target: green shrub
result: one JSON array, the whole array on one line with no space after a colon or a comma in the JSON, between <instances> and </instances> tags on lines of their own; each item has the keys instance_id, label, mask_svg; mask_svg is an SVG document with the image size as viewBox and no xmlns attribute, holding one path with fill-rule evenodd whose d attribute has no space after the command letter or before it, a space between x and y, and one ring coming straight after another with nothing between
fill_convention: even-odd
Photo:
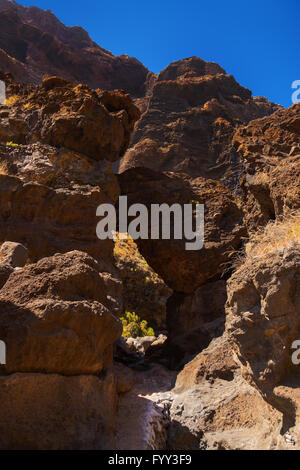
<instances>
[{"instance_id":1,"label":"green shrub","mask_svg":"<svg viewBox=\"0 0 300 470\"><path fill-rule=\"evenodd\" d=\"M154 336L155 334L153 328L149 327L147 321L141 320L139 316L134 312L127 312L120 317L123 325L123 331L122 335L127 338L131 337L135 337Z\"/></svg>"}]
</instances>

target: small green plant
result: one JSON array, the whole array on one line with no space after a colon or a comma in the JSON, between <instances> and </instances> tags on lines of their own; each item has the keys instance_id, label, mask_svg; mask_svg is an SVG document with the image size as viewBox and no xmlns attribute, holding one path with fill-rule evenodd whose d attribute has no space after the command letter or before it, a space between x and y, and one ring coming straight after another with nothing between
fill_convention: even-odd
<instances>
[{"instance_id":1,"label":"small green plant","mask_svg":"<svg viewBox=\"0 0 300 470\"><path fill-rule=\"evenodd\" d=\"M189 204L193 204L198 205L200 204L200 202L196 200L191 200L190 199Z\"/></svg>"},{"instance_id":2,"label":"small green plant","mask_svg":"<svg viewBox=\"0 0 300 470\"><path fill-rule=\"evenodd\" d=\"M20 144L15 143L11 141L10 142L6 142L6 145L12 147L16 147Z\"/></svg>"},{"instance_id":3,"label":"small green plant","mask_svg":"<svg viewBox=\"0 0 300 470\"><path fill-rule=\"evenodd\" d=\"M139 316L134 312L125 312L120 318L122 322L123 326L123 331L122 335L126 338L133 337L137 337L154 336L155 334L153 328L149 327L147 321L141 320Z\"/></svg>"}]
</instances>

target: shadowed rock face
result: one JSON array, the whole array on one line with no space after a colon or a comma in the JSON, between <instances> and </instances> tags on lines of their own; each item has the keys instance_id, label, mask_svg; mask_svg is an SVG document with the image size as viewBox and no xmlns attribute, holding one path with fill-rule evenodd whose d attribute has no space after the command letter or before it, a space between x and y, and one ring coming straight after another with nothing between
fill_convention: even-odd
<instances>
[{"instance_id":1,"label":"shadowed rock face","mask_svg":"<svg viewBox=\"0 0 300 470\"><path fill-rule=\"evenodd\" d=\"M88 84L91 88L116 89L124 89L135 97L140 97L146 94L147 83L151 74L137 59L122 55L118 57L102 48L92 41L87 32L81 27L67 27L59 21L51 11L44 11L36 7L24 7L8 0L0 0L0 70L12 73L17 80L39 84L44 74L58 75L75 82Z\"/></svg>"},{"instance_id":2,"label":"shadowed rock face","mask_svg":"<svg viewBox=\"0 0 300 470\"><path fill-rule=\"evenodd\" d=\"M146 168L133 168L118 176L122 194L127 195L129 205L136 203L144 203L148 208L148 212L151 213L151 204L161 204L165 203L170 206L175 203L179 203L183 209L183 204L194 204L194 210L197 203L205 205L205 228L204 247L200 250L186 250L186 239L178 240L174 239L171 230L171 240L165 240L141 239L136 241L142 254L151 266L164 280L176 292L191 293L198 287L208 281L219 277L224 271L229 260L232 250L237 249L245 233L242 223L242 211L238 208L230 191L219 183L201 178L192 179L183 174L167 173L159 173ZM152 226L149 221L149 233Z\"/></svg>"},{"instance_id":3,"label":"shadowed rock face","mask_svg":"<svg viewBox=\"0 0 300 470\"><path fill-rule=\"evenodd\" d=\"M137 125L130 148L121 162L120 173L131 167L144 166L159 171L170 171L183 172L193 177L201 177L219 180L229 187L235 187L242 172L241 160L231 142L236 127L253 119L273 113L278 107L264 98L253 98L249 90L241 86L217 64L209 63L195 57L173 63L160 73L154 86L148 108Z\"/></svg>"},{"instance_id":4,"label":"shadowed rock face","mask_svg":"<svg viewBox=\"0 0 300 470\"><path fill-rule=\"evenodd\" d=\"M300 105L296 104L287 109L279 110L271 116L252 121L248 126L238 129L232 142L244 161L246 172L241 182L244 197L245 213L245 221L250 228L256 228L261 225L265 225L268 221L287 214L291 211L299 210L300 178Z\"/></svg>"},{"instance_id":5,"label":"shadowed rock face","mask_svg":"<svg viewBox=\"0 0 300 470\"><path fill-rule=\"evenodd\" d=\"M109 443L114 434L115 418L117 403L116 382L114 376L111 372L101 379L95 376L87 375L68 377L55 374L13 374L6 377L0 377L0 398L1 402L0 413L1 424L6 430L5 436L1 437L0 444L0 450L82 450L87 449L91 450L110 449ZM14 407L10 406L13 401Z\"/></svg>"}]
</instances>

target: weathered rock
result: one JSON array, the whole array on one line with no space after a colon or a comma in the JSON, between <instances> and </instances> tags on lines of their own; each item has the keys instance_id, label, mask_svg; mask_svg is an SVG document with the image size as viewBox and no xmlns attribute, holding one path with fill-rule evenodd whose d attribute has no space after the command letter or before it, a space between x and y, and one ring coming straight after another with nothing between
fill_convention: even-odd
<instances>
[{"instance_id":1,"label":"weathered rock","mask_svg":"<svg viewBox=\"0 0 300 470\"><path fill-rule=\"evenodd\" d=\"M96 210L99 204L112 202L99 187L88 186L84 188L78 187L53 189L48 186L35 183L23 183L19 178L0 174L0 241L10 240L23 243L28 248L30 261L34 262L43 257L52 255L58 252L67 252L76 249L87 252L94 257L112 262L113 256L113 244L111 240L100 241L96 235L96 226L99 220L96 216Z\"/></svg>"},{"instance_id":2,"label":"weathered rock","mask_svg":"<svg viewBox=\"0 0 300 470\"><path fill-rule=\"evenodd\" d=\"M238 365L234 359L228 336L224 336L214 340L209 347L188 364L178 376L173 392L173 401L170 413L171 421L168 436L168 445L169 449L192 450L200 449L215 450L262 449L287 448L284 444L284 438L280 435L281 423L281 414L266 403L260 395L241 375Z\"/></svg>"},{"instance_id":3,"label":"weathered rock","mask_svg":"<svg viewBox=\"0 0 300 470\"><path fill-rule=\"evenodd\" d=\"M217 64L206 62L196 57L192 57L171 64L160 73L154 85L149 105L138 124L132 139L131 146L121 163L120 173L130 168L143 166L158 171L168 171L183 172L194 178L199 176L220 181L231 188L236 187L243 170L241 158L231 144L235 128L254 119L273 113L278 107L264 98L253 98L249 90L241 86Z\"/></svg>"},{"instance_id":4,"label":"weathered rock","mask_svg":"<svg viewBox=\"0 0 300 470\"><path fill-rule=\"evenodd\" d=\"M115 430L115 421L117 402L116 382L112 373L108 372L104 379L93 376L64 377L60 375L46 374L16 374L0 377L0 430L1 434L0 445L0 450L95 450L108 449Z\"/></svg>"},{"instance_id":5,"label":"weathered rock","mask_svg":"<svg viewBox=\"0 0 300 470\"><path fill-rule=\"evenodd\" d=\"M114 203L117 199L120 191L117 179L113 173L111 163L106 160L95 161L83 154L76 153L65 148L58 149L49 145L38 143L35 144L21 145L14 147L6 145L0 144L0 153L2 170L2 174L6 174L19 177L25 183L36 183L56 189L66 190L67 189L86 192L92 188L100 188Z\"/></svg>"},{"instance_id":6,"label":"weathered rock","mask_svg":"<svg viewBox=\"0 0 300 470\"><path fill-rule=\"evenodd\" d=\"M105 160L114 161L120 158L127 149L134 124L139 117L139 111L133 104L129 96L123 91L108 92L94 91L84 84L75 86L70 82L60 82L49 89L49 80L59 80L55 77L45 79L42 86L38 87L31 85L26 86L18 84L6 78L8 107L9 114L1 119L0 132L0 141L5 142L11 141L17 144L29 144L37 141L60 148L64 147L74 151L82 153L96 160Z\"/></svg>"},{"instance_id":7,"label":"weathered rock","mask_svg":"<svg viewBox=\"0 0 300 470\"><path fill-rule=\"evenodd\" d=\"M73 27L65 27L50 10L44 11L36 7L25 7L9 0L0 0L1 15L0 20L0 69L13 74L16 79L23 82L39 84L44 74L58 75L74 82L87 83L91 88L116 89L123 89L136 97L144 97L152 74L137 59L123 55L117 57L94 42L83 28L77 26Z\"/></svg>"},{"instance_id":8,"label":"weathered rock","mask_svg":"<svg viewBox=\"0 0 300 470\"><path fill-rule=\"evenodd\" d=\"M236 271L228 283L227 330L231 333L245 376L254 383L264 394L270 394L275 386L298 368L292 364L292 343L299 339L300 331L299 315L300 301L299 281L300 277L300 253L299 243L287 248L273 251L254 258L250 257L242 267Z\"/></svg>"},{"instance_id":9,"label":"weathered rock","mask_svg":"<svg viewBox=\"0 0 300 470\"><path fill-rule=\"evenodd\" d=\"M128 196L128 205L135 203L141 203L146 205L150 214L152 204L168 204L179 203L183 209L183 204L205 204L205 236L203 249L190 251L186 249L186 239L174 240L171 229L171 240L164 240L140 239L136 241L141 253L153 269L161 276L168 286L178 292L191 293L198 287L206 282L220 277L225 270L232 252L238 248L245 233L242 223L242 212L238 207L230 191L215 181L198 178L194 180L183 174L165 173L159 173L146 168L134 168L118 176L122 194ZM149 220L149 233L151 229L151 224Z\"/></svg>"},{"instance_id":10,"label":"weathered rock","mask_svg":"<svg viewBox=\"0 0 300 470\"><path fill-rule=\"evenodd\" d=\"M14 270L13 269L10 265L6 264L1 264L0 267L0 290L7 281L10 275Z\"/></svg>"},{"instance_id":11,"label":"weathered rock","mask_svg":"<svg viewBox=\"0 0 300 470\"><path fill-rule=\"evenodd\" d=\"M9 242L5 242L1 245L0 252L0 258L2 263L10 265L13 268L18 267L22 267L25 265L28 258L28 251L26 247L19 243Z\"/></svg>"},{"instance_id":12,"label":"weathered rock","mask_svg":"<svg viewBox=\"0 0 300 470\"><path fill-rule=\"evenodd\" d=\"M286 215L291 211L299 209L300 173L300 149L299 145L300 131L300 105L297 104L287 109L279 110L271 116L253 121L246 127L237 130L233 140L233 144L243 159L246 171L241 183L244 198L243 202L246 223L251 229L255 229L273 219Z\"/></svg>"},{"instance_id":13,"label":"weathered rock","mask_svg":"<svg viewBox=\"0 0 300 470\"><path fill-rule=\"evenodd\" d=\"M5 368L6 373L21 372L32 372L55 373L66 375L95 374L110 365L112 358L112 345L120 337L122 329L120 321L111 312L111 298L114 293L118 296L118 281L113 293L111 281L108 287L105 277L108 273L101 273L101 264L86 254L75 251L62 255L58 254L50 258L46 258L13 273L0 292L0 337L7 345L7 362Z\"/></svg>"},{"instance_id":14,"label":"weathered rock","mask_svg":"<svg viewBox=\"0 0 300 470\"><path fill-rule=\"evenodd\" d=\"M153 368L143 372L135 372L135 383L130 392L120 397L117 418L115 444L110 449L123 450L165 450L167 446L168 427L170 422L169 415L169 407L171 404L171 391L176 374L156 364Z\"/></svg>"},{"instance_id":15,"label":"weathered rock","mask_svg":"<svg viewBox=\"0 0 300 470\"><path fill-rule=\"evenodd\" d=\"M157 339L155 336L146 336L144 337L128 338L126 342L128 346L130 351L135 351L142 354L145 354L146 352L150 347Z\"/></svg>"}]
</instances>

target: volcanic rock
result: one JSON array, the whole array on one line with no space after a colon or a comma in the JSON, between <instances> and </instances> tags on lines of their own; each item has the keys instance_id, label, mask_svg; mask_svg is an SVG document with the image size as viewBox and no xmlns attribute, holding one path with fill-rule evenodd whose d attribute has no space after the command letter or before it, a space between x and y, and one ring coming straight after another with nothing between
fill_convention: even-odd
<instances>
[{"instance_id":1,"label":"volcanic rock","mask_svg":"<svg viewBox=\"0 0 300 470\"><path fill-rule=\"evenodd\" d=\"M130 168L143 166L158 171L184 172L194 178L199 176L220 181L232 189L237 186L243 170L241 158L232 145L232 138L236 127L253 119L272 114L278 107L264 98L253 98L249 90L241 86L217 64L206 62L196 57L192 57L171 64L160 73L154 85L148 108L137 125L130 147L120 165L120 173Z\"/></svg>"},{"instance_id":2,"label":"volcanic rock","mask_svg":"<svg viewBox=\"0 0 300 470\"><path fill-rule=\"evenodd\" d=\"M299 202L300 184L300 105L297 104L287 109L279 110L271 116L252 121L248 126L238 129L233 140L233 144L243 159L246 171L241 183L243 194L243 203L245 210L245 220L250 229L255 229L273 219L284 216L290 212L300 208Z\"/></svg>"},{"instance_id":3,"label":"volcanic rock","mask_svg":"<svg viewBox=\"0 0 300 470\"><path fill-rule=\"evenodd\" d=\"M21 372L37 372L68 375L95 374L108 367L112 360L112 345L120 337L122 329L120 321L111 312L111 297L119 295L119 282L115 279L115 289L112 290L113 282L107 283L106 279L107 273L101 273L101 264L86 254L75 251L64 255L58 254L50 258L44 258L36 264L29 265L12 273L0 293L0 336L7 346L7 361L5 368L6 373Z\"/></svg>"},{"instance_id":4,"label":"volcanic rock","mask_svg":"<svg viewBox=\"0 0 300 470\"><path fill-rule=\"evenodd\" d=\"M245 233L242 223L243 216L230 191L217 182L201 178L193 179L185 175L172 173L159 173L146 168L133 168L118 176L122 194L128 196L128 204L141 203L146 205L150 214L152 204L159 204L166 203L170 206L175 203L184 204L205 204L205 237L203 249L195 251L186 250L186 239L179 240L172 238L172 230L170 240L164 240L140 239L136 241L141 253L150 265L163 279L169 287L178 292L190 294L198 287L208 281L220 277L226 269L226 264L230 261L231 252L238 248ZM149 233L151 226L149 221Z\"/></svg>"},{"instance_id":5,"label":"volcanic rock","mask_svg":"<svg viewBox=\"0 0 300 470\"><path fill-rule=\"evenodd\" d=\"M116 57L109 51L102 48L92 40L84 29L78 26L68 27L61 23L50 10L44 11L36 7L24 7L11 0L0 0L0 69L4 72L10 72L18 81L39 84L44 74L57 75L74 82L87 84L92 88L102 88L108 90L123 89L135 97L144 97L152 74L137 59L124 55Z\"/></svg>"},{"instance_id":6,"label":"volcanic rock","mask_svg":"<svg viewBox=\"0 0 300 470\"><path fill-rule=\"evenodd\" d=\"M98 450L110 448L110 443L114 433L117 398L115 377L109 371L106 376L100 379L94 376L65 377L61 375L47 374L14 374L0 377L0 429L1 433L0 450Z\"/></svg>"}]
</instances>

